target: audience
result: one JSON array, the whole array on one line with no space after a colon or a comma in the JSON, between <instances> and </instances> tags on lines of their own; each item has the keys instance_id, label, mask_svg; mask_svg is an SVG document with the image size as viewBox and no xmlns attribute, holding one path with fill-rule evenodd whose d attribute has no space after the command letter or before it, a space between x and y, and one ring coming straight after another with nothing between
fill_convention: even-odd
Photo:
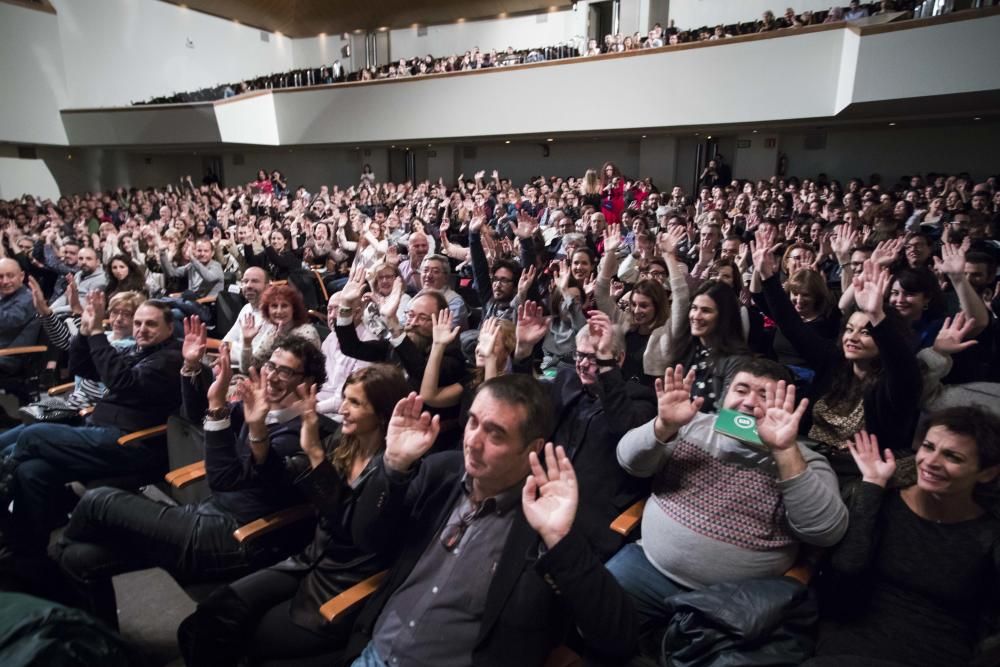
<instances>
[{"instance_id":1,"label":"audience","mask_svg":"<svg viewBox=\"0 0 1000 667\"><path fill-rule=\"evenodd\" d=\"M848 7L832 6L828 11L796 13L793 8L787 8L779 20L771 10L765 11L759 21L680 30L672 25L666 30L658 22L644 35L638 32L627 36L619 33L605 35L601 46L595 38L583 42L581 37L570 38L560 45L517 50L509 46L504 51L481 51L477 45L463 54L436 58L431 55L402 59L379 66L368 66L347 75L338 59L328 66L301 69L258 77L235 84L223 84L194 91L158 97L133 103L138 105L201 102L228 98L251 91L303 87L358 81L406 78L417 76L494 68L611 53L620 53L700 41L712 41L736 36L829 23L858 20L869 16L905 11L907 17L913 17L910 11L920 4L917 0L904 0L896 4L887 0L861 5L858 0L851 0ZM260 170L256 184L261 192L271 193L273 182L265 170ZM949 4L934 8L935 14L953 11Z\"/></svg>"},{"instance_id":2,"label":"audience","mask_svg":"<svg viewBox=\"0 0 1000 667\"><path fill-rule=\"evenodd\" d=\"M966 664L998 618L986 582L995 578L992 517L998 509L989 417L936 411L943 406L977 403L994 410L1000 395L997 268L1000 213L996 177L926 174L899 180L778 177L747 183L717 155L694 195L631 178L611 162L582 176L537 176L519 185L494 170L448 182L387 183L368 170L356 184L308 191L265 169L250 184L150 188L0 203L0 332L7 346L44 341L52 377L13 377L21 394L75 376L68 423L26 423L0 433L0 491L5 499L0 571L34 592L68 599L116 625L112 573L159 564L184 583L206 579L220 586L182 626L179 637L189 665L293 659L338 652L359 664L505 662L537 664L561 642L597 661L623 665L637 648L656 658L659 632L679 642L702 625L679 624L677 610L735 594L766 609L791 589L795 603L767 617L807 635L820 628L816 665L852 659L921 664ZM119 488L94 488L79 500L63 491L66 482L161 478L168 458L161 442L116 443L124 434L161 424L177 413L204 430L209 499L171 508ZM311 545L299 554L291 543L264 551L240 546L231 534L238 525L302 502L313 503L317 522ZM352 620L325 624L317 610L330 596L387 567L387 579ZM638 544L608 527L633 502L649 496ZM821 623L802 585L780 577L795 565L816 573ZM183 347L175 338L173 313L210 316L208 325L189 318ZM71 510L70 522L46 559L48 540ZM735 643L733 665L751 661L747 645ZM809 641L797 643L792 663L812 656ZM774 629L760 646L788 647ZM926 587L927 567L949 572ZM685 650L706 654L723 649L696 643Z\"/></svg>"}]
</instances>

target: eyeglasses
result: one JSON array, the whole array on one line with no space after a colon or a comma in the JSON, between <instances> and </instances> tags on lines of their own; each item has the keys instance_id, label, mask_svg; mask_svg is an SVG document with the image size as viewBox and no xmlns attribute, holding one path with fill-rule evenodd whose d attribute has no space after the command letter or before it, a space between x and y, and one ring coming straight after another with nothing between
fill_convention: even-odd
<instances>
[{"instance_id":1,"label":"eyeglasses","mask_svg":"<svg viewBox=\"0 0 1000 667\"><path fill-rule=\"evenodd\" d=\"M488 498L479 504L473 503L471 507L460 515L457 522L446 525L440 536L440 543L448 552L452 552L461 542L472 522L479 516L492 512L496 507L496 502L494 498Z\"/></svg>"},{"instance_id":2,"label":"eyeglasses","mask_svg":"<svg viewBox=\"0 0 1000 667\"><path fill-rule=\"evenodd\" d=\"M262 370L266 370L269 373L273 374L280 379L284 381L289 381L298 376L301 376L303 373L285 366L280 366L270 361L266 361L262 366Z\"/></svg>"},{"instance_id":3,"label":"eyeglasses","mask_svg":"<svg viewBox=\"0 0 1000 667\"><path fill-rule=\"evenodd\" d=\"M574 353L574 359L578 362L584 362L597 363L597 357L596 353L583 353L578 351Z\"/></svg>"}]
</instances>

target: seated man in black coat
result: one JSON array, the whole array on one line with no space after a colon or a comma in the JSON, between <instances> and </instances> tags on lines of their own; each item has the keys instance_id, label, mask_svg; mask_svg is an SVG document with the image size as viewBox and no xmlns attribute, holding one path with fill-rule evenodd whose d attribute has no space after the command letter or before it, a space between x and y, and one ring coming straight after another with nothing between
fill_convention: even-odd
<instances>
[{"instance_id":1,"label":"seated man in black coat","mask_svg":"<svg viewBox=\"0 0 1000 667\"><path fill-rule=\"evenodd\" d=\"M464 436L464 454L445 452L421 458L430 448L439 429L439 419L421 411L421 400L413 394L397 405L387 433L385 454L358 500L352 525L356 544L383 553L399 554L394 566L359 616L345 655L357 666L401 664L466 665L537 665L576 628L587 648L620 665L634 652L636 638L634 612L622 590L613 581L574 524L579 493L573 468L562 448L545 445L546 472L538 461L544 435L552 431L551 407L539 382L523 375L505 375L482 383L470 410Z\"/></svg>"},{"instance_id":2,"label":"seated man in black coat","mask_svg":"<svg viewBox=\"0 0 1000 667\"><path fill-rule=\"evenodd\" d=\"M206 327L194 316L185 322L184 366L181 372L185 414L193 421L204 418L206 475L212 495L197 505L168 506L124 490L105 487L89 490L78 504L63 535L52 551L83 605L114 628L118 625L112 575L159 565L183 582L234 578L278 559L283 553L240 543L232 534L240 526L305 500L293 481L310 467L300 445L301 416L295 386L326 381L323 355L311 342L291 335L277 339L268 360L239 385L240 401L226 402L232 375L228 344L221 347L214 377L200 362L206 350Z\"/></svg>"},{"instance_id":3,"label":"seated man in black coat","mask_svg":"<svg viewBox=\"0 0 1000 667\"><path fill-rule=\"evenodd\" d=\"M122 435L162 424L182 403L177 379L182 363L180 343L172 338L173 317L169 306L154 300L146 301L135 311L133 329L136 346L126 352L113 348L103 330L105 303L103 292L90 293L78 335L71 340L69 368L73 374L104 383L108 393L100 400L84 426L41 423L23 429L10 456L4 461L0 476L0 503L5 508L11 495L15 505L10 530L4 530L4 545L17 560L28 566L25 574L36 572L32 562L45 553L51 530L63 522L77 497L66 489L67 482L131 475L154 478L165 473L168 458L162 443L141 441L120 447L117 442Z\"/></svg>"},{"instance_id":4,"label":"seated man in black coat","mask_svg":"<svg viewBox=\"0 0 1000 667\"><path fill-rule=\"evenodd\" d=\"M608 528L612 521L629 506L649 494L649 481L630 475L619 466L616 453L618 442L625 433L647 422L656 415L656 397L653 388L625 379L621 367L625 359L625 341L621 331L614 327L606 314L595 310L588 315L588 324L576 336L575 367L561 368L554 380L546 382L557 419L551 439L557 445L564 447L576 471L582 496L577 525L603 562L621 548L625 538ZM533 349L548 330L548 318L542 317L541 307L531 301L518 308L517 345L514 355L517 369L528 371Z\"/></svg>"},{"instance_id":5,"label":"seated man in black coat","mask_svg":"<svg viewBox=\"0 0 1000 667\"><path fill-rule=\"evenodd\" d=\"M343 305L338 312L335 330L342 352L350 357L369 362L388 362L401 364L414 391L419 391L432 340L432 316L449 306L442 293L434 290L422 290L410 300L406 324L402 325L396 317L402 293L402 286L399 280L381 307L390 335L389 340L360 341L353 319L354 309L359 306L365 289L363 272L355 272L340 293ZM444 386L462 381L465 375L465 362L458 342L453 342L446 351L440 372L439 385Z\"/></svg>"}]
</instances>

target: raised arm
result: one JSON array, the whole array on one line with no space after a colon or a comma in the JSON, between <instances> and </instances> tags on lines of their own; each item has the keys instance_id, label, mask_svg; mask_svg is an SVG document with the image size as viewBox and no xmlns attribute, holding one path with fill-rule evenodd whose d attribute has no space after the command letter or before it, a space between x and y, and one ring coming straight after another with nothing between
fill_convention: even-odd
<instances>
[{"instance_id":1,"label":"raised arm","mask_svg":"<svg viewBox=\"0 0 1000 667\"><path fill-rule=\"evenodd\" d=\"M449 407L455 405L460 401L463 389L461 384L453 384L443 387L439 385L441 367L447 347L454 342L461 328L457 326L452 327L453 318L450 311L445 309L436 314L432 314L433 326L433 340L420 386L420 396L426 405L437 408Z\"/></svg>"},{"instance_id":2,"label":"raised arm","mask_svg":"<svg viewBox=\"0 0 1000 667\"><path fill-rule=\"evenodd\" d=\"M936 271L947 275L952 284L959 299L961 311L974 325L969 333L972 338L978 335L989 325L989 314L985 303L968 281L964 275L965 253L968 247L967 241L961 247L949 244L943 244L941 248L942 258L934 258Z\"/></svg>"}]
</instances>

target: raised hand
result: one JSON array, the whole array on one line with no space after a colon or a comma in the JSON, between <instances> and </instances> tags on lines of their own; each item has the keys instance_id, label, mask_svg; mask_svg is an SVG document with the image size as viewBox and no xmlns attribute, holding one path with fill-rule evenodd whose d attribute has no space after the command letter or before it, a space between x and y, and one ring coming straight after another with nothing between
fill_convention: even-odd
<instances>
[{"instance_id":1,"label":"raised hand","mask_svg":"<svg viewBox=\"0 0 1000 667\"><path fill-rule=\"evenodd\" d=\"M213 369L215 376L213 382L209 388L207 397L209 409L216 409L226 406L227 398L232 377L232 372L230 348L229 343L222 343L219 350L219 354L213 365Z\"/></svg>"},{"instance_id":2,"label":"raised hand","mask_svg":"<svg viewBox=\"0 0 1000 667\"><path fill-rule=\"evenodd\" d=\"M765 400L763 406L755 407L755 416L757 420L757 431L763 443L772 451L783 451L797 446L798 425L808 405L808 399L802 399L796 407L795 396L796 392L794 384L787 384L784 380L777 383L768 383L765 387Z\"/></svg>"},{"instance_id":3,"label":"raised hand","mask_svg":"<svg viewBox=\"0 0 1000 667\"><path fill-rule=\"evenodd\" d=\"M617 224L613 224L608 226L604 233L604 250L605 254L611 254L617 251L622 241L621 226Z\"/></svg>"},{"instance_id":4,"label":"raised hand","mask_svg":"<svg viewBox=\"0 0 1000 667\"><path fill-rule=\"evenodd\" d=\"M751 251L754 269L760 276L763 280L767 280L777 272L777 267L773 252L769 246L761 245L755 241L751 241Z\"/></svg>"},{"instance_id":5,"label":"raised hand","mask_svg":"<svg viewBox=\"0 0 1000 667\"><path fill-rule=\"evenodd\" d=\"M853 248L857 240L857 231L852 228L851 225L845 223L837 226L835 230L835 236L831 241L832 249L840 264L847 264L850 258L851 248Z\"/></svg>"},{"instance_id":6,"label":"raised hand","mask_svg":"<svg viewBox=\"0 0 1000 667\"><path fill-rule=\"evenodd\" d=\"M326 453L322 446L319 436L319 418L317 412L317 385L313 383L297 385L295 389L297 400L292 404L291 408L300 415L301 422L300 437L300 447L309 459L313 468L319 465L326 457Z\"/></svg>"},{"instance_id":7,"label":"raised hand","mask_svg":"<svg viewBox=\"0 0 1000 667\"><path fill-rule=\"evenodd\" d=\"M533 529L539 534L547 548L551 549L569 533L577 512L579 493L575 473L563 447L554 448L552 442L545 444L544 451L547 466L543 470L537 452L530 452L529 457L531 473L526 479L522 492L522 508L526 519Z\"/></svg>"},{"instance_id":8,"label":"raised hand","mask_svg":"<svg viewBox=\"0 0 1000 667\"><path fill-rule=\"evenodd\" d=\"M256 318L253 314L248 312L241 318L239 322L244 343L253 340L259 332L262 326L262 322L258 322Z\"/></svg>"},{"instance_id":9,"label":"raised hand","mask_svg":"<svg viewBox=\"0 0 1000 667\"><path fill-rule=\"evenodd\" d=\"M954 318L946 318L933 344L933 349L942 354L948 355L955 354L977 344L977 340L964 340L976 326L976 322L974 318L967 317L964 312L959 311Z\"/></svg>"},{"instance_id":10,"label":"raised hand","mask_svg":"<svg viewBox=\"0 0 1000 667\"><path fill-rule=\"evenodd\" d=\"M366 285L364 271L360 266L357 265L352 268L347 282L340 293L345 305L349 305L354 306L359 302L365 290Z\"/></svg>"},{"instance_id":11,"label":"raised hand","mask_svg":"<svg viewBox=\"0 0 1000 667\"><path fill-rule=\"evenodd\" d=\"M250 368L249 378L241 381L238 390L238 394L243 403L243 412L248 424L263 424L270 408L266 393L267 384L270 374L265 368L258 372L256 368Z\"/></svg>"},{"instance_id":12,"label":"raised hand","mask_svg":"<svg viewBox=\"0 0 1000 667\"><path fill-rule=\"evenodd\" d=\"M517 237L523 240L530 239L534 234L538 227L538 220L523 211L518 211L517 218L517 224L515 228L515 233Z\"/></svg>"},{"instance_id":13,"label":"raised hand","mask_svg":"<svg viewBox=\"0 0 1000 667\"><path fill-rule=\"evenodd\" d=\"M678 430L696 416L705 400L700 397L691 399L691 390L696 376L693 368L685 375L682 366L678 364L675 368L667 368L663 379L656 379L655 388L657 399L657 416L654 422L654 432L658 440L665 442L674 436Z\"/></svg>"},{"instance_id":14,"label":"raised hand","mask_svg":"<svg viewBox=\"0 0 1000 667\"><path fill-rule=\"evenodd\" d=\"M704 236L699 242L699 264L705 266L709 265L714 261L716 249L716 244L711 236Z\"/></svg>"},{"instance_id":15,"label":"raised hand","mask_svg":"<svg viewBox=\"0 0 1000 667\"><path fill-rule=\"evenodd\" d=\"M891 449L884 449L884 461L880 454L877 437L873 434L869 435L864 429L854 435L854 442L848 442L849 450L861 473L863 481L878 485L884 488L892 477L896 469L896 462Z\"/></svg>"},{"instance_id":16,"label":"raised hand","mask_svg":"<svg viewBox=\"0 0 1000 667\"><path fill-rule=\"evenodd\" d=\"M481 325L478 336L477 349L484 350L487 356L493 356L496 352L496 342L500 329L499 319L495 317L488 319Z\"/></svg>"},{"instance_id":17,"label":"raised hand","mask_svg":"<svg viewBox=\"0 0 1000 667\"><path fill-rule=\"evenodd\" d=\"M613 344L614 342L614 327L609 316L600 310L592 310L588 315L588 326L592 337L596 338L597 341L595 346L597 356L602 359L610 359L614 358Z\"/></svg>"},{"instance_id":18,"label":"raised hand","mask_svg":"<svg viewBox=\"0 0 1000 667\"><path fill-rule=\"evenodd\" d=\"M517 307L517 319L515 331L515 336L518 348L528 352L545 337L549 330L551 318L544 316L542 306L536 302L529 301Z\"/></svg>"},{"instance_id":19,"label":"raised hand","mask_svg":"<svg viewBox=\"0 0 1000 667\"><path fill-rule=\"evenodd\" d=\"M866 260L861 275L855 275L852 280L855 293L855 302L859 309L869 317L873 326L881 322L884 317L883 300L889 281L889 273L887 267L879 270L872 260Z\"/></svg>"},{"instance_id":20,"label":"raised hand","mask_svg":"<svg viewBox=\"0 0 1000 667\"><path fill-rule=\"evenodd\" d=\"M485 214L477 210L470 219L469 226L469 230L470 234L479 234L482 230L484 224L486 220Z\"/></svg>"},{"instance_id":21,"label":"raised hand","mask_svg":"<svg viewBox=\"0 0 1000 667\"><path fill-rule=\"evenodd\" d=\"M433 335L433 343L437 345L447 346L457 338L461 328L460 326L452 326L453 318L451 311L447 307L436 314L432 313Z\"/></svg>"},{"instance_id":22,"label":"raised hand","mask_svg":"<svg viewBox=\"0 0 1000 667\"><path fill-rule=\"evenodd\" d=\"M395 407L387 428L384 461L386 467L398 472L405 472L422 456L430 449L440 430L440 417L436 415L432 417L428 412L422 412L423 401L414 391L405 398L400 400Z\"/></svg>"},{"instance_id":23,"label":"raised hand","mask_svg":"<svg viewBox=\"0 0 1000 667\"><path fill-rule=\"evenodd\" d=\"M28 286L31 291L33 303L36 311L40 316L45 316L53 314L50 308L40 285L34 276L28 275Z\"/></svg>"},{"instance_id":24,"label":"raised hand","mask_svg":"<svg viewBox=\"0 0 1000 667\"><path fill-rule=\"evenodd\" d=\"M207 348L207 326L195 315L184 319L183 324L184 337L182 347L182 355L184 362L184 366L187 370L192 371L199 369Z\"/></svg>"},{"instance_id":25,"label":"raised hand","mask_svg":"<svg viewBox=\"0 0 1000 667\"><path fill-rule=\"evenodd\" d=\"M526 297L528 292L536 277L537 273L536 269L534 265L531 265L522 271L519 279L517 292L523 302Z\"/></svg>"},{"instance_id":26,"label":"raised hand","mask_svg":"<svg viewBox=\"0 0 1000 667\"><path fill-rule=\"evenodd\" d=\"M679 244L683 241L687 234L686 228L679 225L668 227L667 231L660 236L660 250L662 254L672 257L676 257Z\"/></svg>"},{"instance_id":27,"label":"raised hand","mask_svg":"<svg viewBox=\"0 0 1000 667\"><path fill-rule=\"evenodd\" d=\"M887 267L896 261L903 246L905 238L897 238L878 243L870 258L875 265L881 267Z\"/></svg>"},{"instance_id":28,"label":"raised hand","mask_svg":"<svg viewBox=\"0 0 1000 667\"><path fill-rule=\"evenodd\" d=\"M380 306L379 311L383 318L396 318L404 289L403 280L397 276L394 280L392 289L389 295L384 298Z\"/></svg>"},{"instance_id":29,"label":"raised hand","mask_svg":"<svg viewBox=\"0 0 1000 667\"><path fill-rule=\"evenodd\" d=\"M946 274L952 282L965 280L964 272L965 260L965 253L960 246L953 244L943 244L941 247L941 258L934 257L934 264L936 272Z\"/></svg>"}]
</instances>

